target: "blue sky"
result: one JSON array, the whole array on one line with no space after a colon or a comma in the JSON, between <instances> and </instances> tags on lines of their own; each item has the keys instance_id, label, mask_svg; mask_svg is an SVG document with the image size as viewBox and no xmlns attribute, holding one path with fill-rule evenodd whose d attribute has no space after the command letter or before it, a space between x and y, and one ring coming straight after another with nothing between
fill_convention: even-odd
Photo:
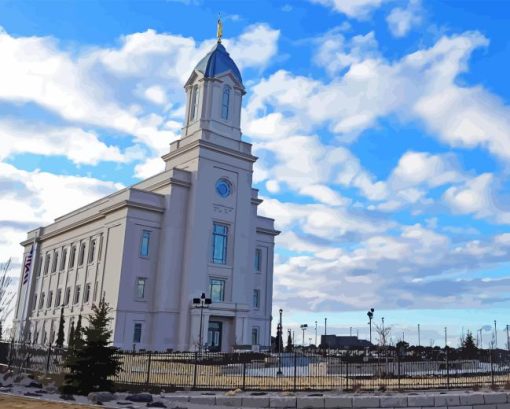
<instances>
[{"instance_id":1,"label":"blue sky","mask_svg":"<svg viewBox=\"0 0 510 409\"><path fill-rule=\"evenodd\" d=\"M274 309L284 308L286 329L318 320L320 334L324 317L328 317L328 332L347 333L352 329L367 338L366 310L374 306L378 323L383 315L397 340L404 330L406 338L416 343L417 323L422 323L422 344L443 344L443 327L448 326L449 342L455 345L462 331L479 329L497 322L501 346L510 298L510 208L509 201L510 118L509 97L510 41L507 35L510 4L504 1L334 0L259 1L2 1L0 10L0 261L13 256L19 264L20 246L25 232L85 203L162 170L161 156L179 135L183 114L183 85L197 61L214 43L216 17L221 13L224 21L224 44L241 69L247 91L243 106L243 133L259 158L253 178L265 201L259 211L274 218L282 232L276 249Z\"/></svg>"}]
</instances>

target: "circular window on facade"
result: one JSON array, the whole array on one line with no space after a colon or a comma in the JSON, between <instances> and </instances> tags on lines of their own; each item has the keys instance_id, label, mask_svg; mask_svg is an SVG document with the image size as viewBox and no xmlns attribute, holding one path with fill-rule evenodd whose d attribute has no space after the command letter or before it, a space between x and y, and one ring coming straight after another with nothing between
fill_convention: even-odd
<instances>
[{"instance_id":1,"label":"circular window on facade","mask_svg":"<svg viewBox=\"0 0 510 409\"><path fill-rule=\"evenodd\" d=\"M216 183L216 191L220 196L224 198L228 197L231 193L232 189L232 184L227 179L223 178L220 178Z\"/></svg>"}]
</instances>

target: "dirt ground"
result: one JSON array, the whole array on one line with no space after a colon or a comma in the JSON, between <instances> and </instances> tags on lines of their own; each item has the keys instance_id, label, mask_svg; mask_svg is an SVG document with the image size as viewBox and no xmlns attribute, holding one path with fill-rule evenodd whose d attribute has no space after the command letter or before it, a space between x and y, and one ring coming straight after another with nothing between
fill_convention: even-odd
<instances>
[{"instance_id":1,"label":"dirt ground","mask_svg":"<svg viewBox=\"0 0 510 409\"><path fill-rule=\"evenodd\" d=\"M5 409L83 409L92 408L95 406L81 405L71 404L67 404L55 402L49 402L40 400L17 397L4 395L0 395L0 408Z\"/></svg>"}]
</instances>

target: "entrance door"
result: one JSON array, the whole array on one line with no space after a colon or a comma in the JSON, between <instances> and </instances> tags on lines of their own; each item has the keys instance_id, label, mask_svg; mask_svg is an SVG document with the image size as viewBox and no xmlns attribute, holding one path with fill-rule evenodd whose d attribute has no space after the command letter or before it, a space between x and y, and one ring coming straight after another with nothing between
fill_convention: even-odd
<instances>
[{"instance_id":1,"label":"entrance door","mask_svg":"<svg viewBox=\"0 0 510 409\"><path fill-rule=\"evenodd\" d=\"M214 352L221 352L222 332L222 322L216 321L209 321L208 334L208 338L207 342L209 351Z\"/></svg>"}]
</instances>

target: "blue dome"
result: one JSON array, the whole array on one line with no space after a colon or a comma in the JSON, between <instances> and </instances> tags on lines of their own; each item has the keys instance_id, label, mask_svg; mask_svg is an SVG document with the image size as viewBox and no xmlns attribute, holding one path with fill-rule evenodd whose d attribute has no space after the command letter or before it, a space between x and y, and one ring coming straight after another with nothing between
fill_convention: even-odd
<instances>
[{"instance_id":1,"label":"blue dome","mask_svg":"<svg viewBox=\"0 0 510 409\"><path fill-rule=\"evenodd\" d=\"M223 45L221 43L217 43L212 49L197 65L195 69L204 74L205 78L210 78L218 76L220 74L230 71L242 84L242 80L240 72L238 68Z\"/></svg>"}]
</instances>

